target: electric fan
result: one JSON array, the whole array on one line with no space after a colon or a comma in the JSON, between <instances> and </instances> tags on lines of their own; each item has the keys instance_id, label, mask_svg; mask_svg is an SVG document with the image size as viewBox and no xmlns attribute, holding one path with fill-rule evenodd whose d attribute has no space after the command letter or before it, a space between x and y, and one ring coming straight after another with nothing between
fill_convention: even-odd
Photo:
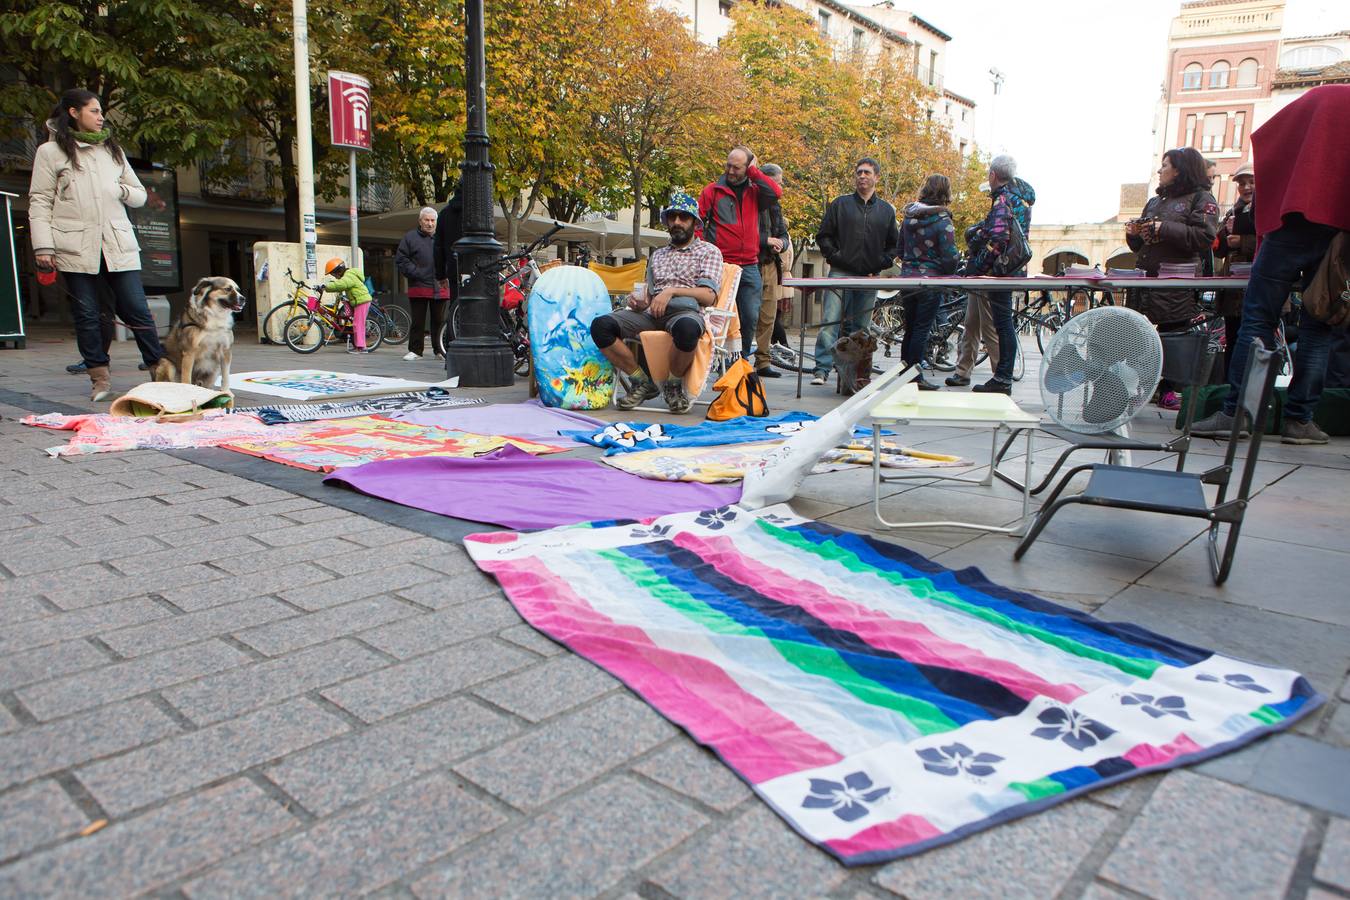
<instances>
[{"instance_id":1,"label":"electric fan","mask_svg":"<svg viewBox=\"0 0 1350 900\"><path fill-rule=\"evenodd\" d=\"M1044 353L1039 383L1046 413L1064 428L1082 434L1096 434L1119 430L1149 401L1160 380L1163 361L1162 343L1154 326L1140 313L1121 307L1102 307L1071 317L1056 333Z\"/></svg>"}]
</instances>

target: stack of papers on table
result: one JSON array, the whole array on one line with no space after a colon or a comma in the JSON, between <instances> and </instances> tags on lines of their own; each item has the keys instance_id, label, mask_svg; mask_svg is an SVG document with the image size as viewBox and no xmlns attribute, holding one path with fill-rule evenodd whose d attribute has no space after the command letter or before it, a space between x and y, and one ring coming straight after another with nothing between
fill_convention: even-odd
<instances>
[{"instance_id":1,"label":"stack of papers on table","mask_svg":"<svg viewBox=\"0 0 1350 900\"><path fill-rule=\"evenodd\" d=\"M1160 263L1157 278L1185 278L1196 277L1198 273L1198 264L1194 262L1185 262L1181 263Z\"/></svg>"},{"instance_id":2,"label":"stack of papers on table","mask_svg":"<svg viewBox=\"0 0 1350 900\"><path fill-rule=\"evenodd\" d=\"M950 391L920 392L916 384L911 383L903 386L891 396L870 411L869 418L876 420L901 420L1003 422L1022 425L1034 425L1040 421L1038 417L1023 411L1008 395L993 393L988 394Z\"/></svg>"},{"instance_id":3,"label":"stack of papers on table","mask_svg":"<svg viewBox=\"0 0 1350 900\"><path fill-rule=\"evenodd\" d=\"M1249 277L1252 267L1252 263L1231 263L1229 269L1229 275L1232 277Z\"/></svg>"},{"instance_id":4,"label":"stack of papers on table","mask_svg":"<svg viewBox=\"0 0 1350 900\"><path fill-rule=\"evenodd\" d=\"M1063 272L1063 277L1076 278L1101 278L1105 276L1097 266L1076 265L1070 265L1065 268Z\"/></svg>"},{"instance_id":5,"label":"stack of papers on table","mask_svg":"<svg viewBox=\"0 0 1350 900\"><path fill-rule=\"evenodd\" d=\"M1106 275L1112 279L1139 278L1147 277L1145 270L1136 268L1128 269L1108 268Z\"/></svg>"}]
</instances>

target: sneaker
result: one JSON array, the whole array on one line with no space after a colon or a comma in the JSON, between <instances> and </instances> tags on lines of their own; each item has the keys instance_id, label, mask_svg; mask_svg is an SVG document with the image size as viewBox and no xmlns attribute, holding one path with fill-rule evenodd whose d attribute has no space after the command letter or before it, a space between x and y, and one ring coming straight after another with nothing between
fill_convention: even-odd
<instances>
[{"instance_id":1,"label":"sneaker","mask_svg":"<svg viewBox=\"0 0 1350 900\"><path fill-rule=\"evenodd\" d=\"M620 398L616 401L616 407L621 410L633 410L645 402L658 396L661 392L653 382L645 376L630 378L628 390L624 397Z\"/></svg>"},{"instance_id":2,"label":"sneaker","mask_svg":"<svg viewBox=\"0 0 1350 900\"><path fill-rule=\"evenodd\" d=\"M86 364L82 361L80 362L66 367L66 371L71 374L85 374L87 370Z\"/></svg>"},{"instance_id":3,"label":"sneaker","mask_svg":"<svg viewBox=\"0 0 1350 900\"><path fill-rule=\"evenodd\" d=\"M1220 410L1205 418L1193 423L1191 430L1193 436L1221 439L1230 439L1234 422L1234 417L1225 413ZM1246 426L1245 421L1239 435L1242 440L1250 437L1250 431Z\"/></svg>"},{"instance_id":4,"label":"sneaker","mask_svg":"<svg viewBox=\"0 0 1350 900\"><path fill-rule=\"evenodd\" d=\"M1327 444L1330 437L1312 421L1302 422L1289 418L1284 418L1282 426L1281 443L1300 445Z\"/></svg>"},{"instance_id":5,"label":"sneaker","mask_svg":"<svg viewBox=\"0 0 1350 900\"><path fill-rule=\"evenodd\" d=\"M421 354L416 353L411 351L403 356L403 360L408 361L419 360L423 358Z\"/></svg>"},{"instance_id":6,"label":"sneaker","mask_svg":"<svg viewBox=\"0 0 1350 900\"><path fill-rule=\"evenodd\" d=\"M1012 391L1012 384L1000 382L995 379L991 379L982 384L975 385L971 388L972 392L979 393L1000 393L1011 396Z\"/></svg>"},{"instance_id":7,"label":"sneaker","mask_svg":"<svg viewBox=\"0 0 1350 900\"><path fill-rule=\"evenodd\" d=\"M970 385L971 382L969 377L958 375L950 375L945 380L945 384L954 387L962 387Z\"/></svg>"},{"instance_id":8,"label":"sneaker","mask_svg":"<svg viewBox=\"0 0 1350 900\"><path fill-rule=\"evenodd\" d=\"M914 381L919 391L934 391L941 390L939 386L930 382L920 376L914 380Z\"/></svg>"},{"instance_id":9,"label":"sneaker","mask_svg":"<svg viewBox=\"0 0 1350 900\"><path fill-rule=\"evenodd\" d=\"M366 354L374 351L364 348L359 348L349 345L346 349L347 354Z\"/></svg>"},{"instance_id":10,"label":"sneaker","mask_svg":"<svg viewBox=\"0 0 1350 900\"><path fill-rule=\"evenodd\" d=\"M818 372L812 375L810 382L811 385L823 385L827 384L827 374Z\"/></svg>"},{"instance_id":11,"label":"sneaker","mask_svg":"<svg viewBox=\"0 0 1350 900\"><path fill-rule=\"evenodd\" d=\"M762 378L777 378L781 377L781 373L771 367L766 367L764 368L756 369L756 374Z\"/></svg>"},{"instance_id":12,"label":"sneaker","mask_svg":"<svg viewBox=\"0 0 1350 900\"><path fill-rule=\"evenodd\" d=\"M685 392L682 379L672 377L667 379L662 386L663 398L671 412L678 414L686 413L692 408L693 402Z\"/></svg>"},{"instance_id":13,"label":"sneaker","mask_svg":"<svg viewBox=\"0 0 1350 900\"><path fill-rule=\"evenodd\" d=\"M1181 401L1179 396L1176 392L1168 391L1163 393L1159 400L1157 405L1164 410L1177 411L1181 409Z\"/></svg>"}]
</instances>

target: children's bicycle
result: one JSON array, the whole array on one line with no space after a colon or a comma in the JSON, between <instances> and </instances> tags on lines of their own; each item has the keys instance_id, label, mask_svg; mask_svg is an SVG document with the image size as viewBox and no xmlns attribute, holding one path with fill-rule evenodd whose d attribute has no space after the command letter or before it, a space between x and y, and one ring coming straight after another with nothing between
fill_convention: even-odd
<instances>
[{"instance_id":1,"label":"children's bicycle","mask_svg":"<svg viewBox=\"0 0 1350 900\"><path fill-rule=\"evenodd\" d=\"M324 306L316 296L304 314L297 315L287 320L283 328L283 342L295 352L306 354L313 353L330 341L352 336L354 319L351 305L345 297L340 297L333 306ZM376 349L384 342L384 328L380 318L368 312L365 325L365 346L368 352Z\"/></svg>"},{"instance_id":2,"label":"children's bicycle","mask_svg":"<svg viewBox=\"0 0 1350 900\"><path fill-rule=\"evenodd\" d=\"M271 309L263 321L261 339L264 343L284 344L284 329L287 321L298 315L302 315L309 309L310 299L317 300L317 294L321 291L294 277L291 269L286 269L286 276L294 287L291 299Z\"/></svg>"}]
</instances>

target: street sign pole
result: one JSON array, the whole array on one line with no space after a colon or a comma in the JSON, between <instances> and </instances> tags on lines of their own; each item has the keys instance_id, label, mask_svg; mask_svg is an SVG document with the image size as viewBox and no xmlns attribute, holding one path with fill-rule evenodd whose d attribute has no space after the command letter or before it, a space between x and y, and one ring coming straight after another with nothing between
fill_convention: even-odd
<instances>
[{"instance_id":1,"label":"street sign pole","mask_svg":"<svg viewBox=\"0 0 1350 900\"><path fill-rule=\"evenodd\" d=\"M318 269L316 252L317 236L315 215L311 117L306 0L292 0L296 119L299 207L301 235L305 251L305 266L306 280L311 282L317 279Z\"/></svg>"},{"instance_id":2,"label":"street sign pole","mask_svg":"<svg viewBox=\"0 0 1350 900\"><path fill-rule=\"evenodd\" d=\"M357 266L359 257L358 224L358 189L357 152L354 148L349 153L349 217L351 232L351 258L350 265Z\"/></svg>"},{"instance_id":3,"label":"street sign pole","mask_svg":"<svg viewBox=\"0 0 1350 900\"><path fill-rule=\"evenodd\" d=\"M330 142L333 147L343 147L349 150L349 213L351 266L359 266L360 254L358 229L359 193L357 162L357 151L369 151L372 146L372 112L369 80L358 74L331 70L328 74L328 89L330 113Z\"/></svg>"}]
</instances>

